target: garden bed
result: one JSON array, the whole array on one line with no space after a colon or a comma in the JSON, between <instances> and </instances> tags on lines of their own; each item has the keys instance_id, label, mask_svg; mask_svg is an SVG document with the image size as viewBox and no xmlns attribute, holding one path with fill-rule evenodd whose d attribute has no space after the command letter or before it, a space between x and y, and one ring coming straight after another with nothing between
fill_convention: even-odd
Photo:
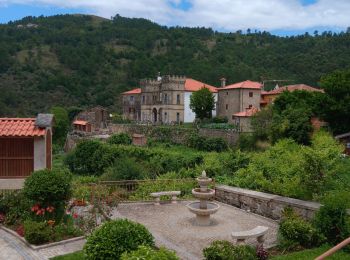
<instances>
[{"instance_id":1,"label":"garden bed","mask_svg":"<svg viewBox=\"0 0 350 260\"><path fill-rule=\"evenodd\" d=\"M1 229L15 237L24 243L29 247L32 249L37 251L41 249L52 247L59 245L71 243L72 242L81 241L85 240L85 236L80 236L67 239L55 242L45 244L41 245L35 245L31 244L23 237L18 234L13 230L9 228L2 225L0 225L0 229Z\"/></svg>"}]
</instances>

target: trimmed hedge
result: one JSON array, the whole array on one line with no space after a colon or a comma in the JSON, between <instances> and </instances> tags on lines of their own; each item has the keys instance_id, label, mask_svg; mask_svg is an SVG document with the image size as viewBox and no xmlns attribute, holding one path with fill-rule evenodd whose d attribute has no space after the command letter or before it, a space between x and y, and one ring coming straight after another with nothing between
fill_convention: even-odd
<instances>
[{"instance_id":1,"label":"trimmed hedge","mask_svg":"<svg viewBox=\"0 0 350 260\"><path fill-rule=\"evenodd\" d=\"M111 259L109 260L119 259L124 252L129 252L137 249L141 245L153 247L154 245L154 239L151 233L141 224L125 219L121 219L119 220L110 221L105 223L91 234L88 238L84 247L84 251L87 259Z\"/></svg>"}]
</instances>

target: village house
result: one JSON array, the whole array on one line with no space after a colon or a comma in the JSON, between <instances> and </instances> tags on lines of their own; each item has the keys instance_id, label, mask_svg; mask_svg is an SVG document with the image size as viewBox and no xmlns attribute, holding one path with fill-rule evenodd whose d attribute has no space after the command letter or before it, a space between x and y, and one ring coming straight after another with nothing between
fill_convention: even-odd
<instances>
[{"instance_id":1,"label":"village house","mask_svg":"<svg viewBox=\"0 0 350 260\"><path fill-rule=\"evenodd\" d=\"M236 125L239 132L252 132L251 123L251 117L258 112L259 112L259 109L255 107L250 107L252 108L248 108L244 111L243 111L233 114L233 124Z\"/></svg>"},{"instance_id":2,"label":"village house","mask_svg":"<svg viewBox=\"0 0 350 260\"><path fill-rule=\"evenodd\" d=\"M190 98L193 92L197 91L204 87L209 89L213 94L216 103L217 99L217 88L202 82L182 76L168 76L160 77L160 76L156 79L151 79L141 80L139 88L122 93L123 97L123 117L130 119L140 121L156 123L163 123L167 124L172 123L193 122L195 119L195 113L190 108ZM212 112L214 117L216 114L216 108Z\"/></svg>"},{"instance_id":3,"label":"village house","mask_svg":"<svg viewBox=\"0 0 350 260\"><path fill-rule=\"evenodd\" d=\"M141 88L135 88L135 89L122 93L123 111L124 118L127 119L135 121L140 121L141 119Z\"/></svg>"},{"instance_id":4,"label":"village house","mask_svg":"<svg viewBox=\"0 0 350 260\"><path fill-rule=\"evenodd\" d=\"M262 89L262 85L261 83L248 80L230 85L226 86L224 78L222 81L221 88L218 89L217 115L221 117L226 117L230 123L236 123L243 118L250 117L252 113L251 112L260 109L261 93ZM249 121L248 120L242 119L242 121ZM247 128L242 126L243 129ZM250 109L255 108L254 110Z\"/></svg>"},{"instance_id":5,"label":"village house","mask_svg":"<svg viewBox=\"0 0 350 260\"><path fill-rule=\"evenodd\" d=\"M268 91L262 91L261 96L261 104L260 102L261 107L264 107L271 103L281 94L285 91L294 92L292 91L301 90L312 92L317 92L324 93L324 90L313 87L303 84L296 84L294 85L289 85L281 87L277 85L274 90Z\"/></svg>"},{"instance_id":6,"label":"village house","mask_svg":"<svg viewBox=\"0 0 350 260\"><path fill-rule=\"evenodd\" d=\"M96 106L96 107L80 112L75 118L73 122L73 128L75 131L82 132L96 132L100 130L101 129L106 129L108 125L107 121L108 119L108 113L106 109L100 106Z\"/></svg>"},{"instance_id":7,"label":"village house","mask_svg":"<svg viewBox=\"0 0 350 260\"><path fill-rule=\"evenodd\" d=\"M0 118L0 179L22 179L30 175L34 171L47 168L51 170L52 162L52 138L53 114L38 114L37 118Z\"/></svg>"}]
</instances>

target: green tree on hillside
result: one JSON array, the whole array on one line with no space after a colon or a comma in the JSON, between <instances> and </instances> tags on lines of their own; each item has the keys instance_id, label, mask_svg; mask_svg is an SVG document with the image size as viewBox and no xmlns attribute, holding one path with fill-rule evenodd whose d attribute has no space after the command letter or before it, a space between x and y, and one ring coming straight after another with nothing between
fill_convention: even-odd
<instances>
[{"instance_id":1,"label":"green tree on hillside","mask_svg":"<svg viewBox=\"0 0 350 260\"><path fill-rule=\"evenodd\" d=\"M54 116L55 120L53 132L53 142L58 145L63 145L65 141L66 136L69 129L69 123L70 125L68 114L66 110L62 107L61 107L55 106L57 107L52 107L50 111Z\"/></svg>"},{"instance_id":2,"label":"green tree on hillside","mask_svg":"<svg viewBox=\"0 0 350 260\"><path fill-rule=\"evenodd\" d=\"M190 98L190 107L195 114L196 114L196 118L202 119L207 118L211 118L212 116L212 111L215 107L215 102L213 94L212 94L208 88L203 88L193 93Z\"/></svg>"},{"instance_id":3,"label":"green tree on hillside","mask_svg":"<svg viewBox=\"0 0 350 260\"><path fill-rule=\"evenodd\" d=\"M321 85L325 90L327 98L323 104L324 111L326 121L328 122L332 130L335 134L339 134L344 133L350 131L350 69L343 71L337 71L326 76L321 79Z\"/></svg>"}]
</instances>

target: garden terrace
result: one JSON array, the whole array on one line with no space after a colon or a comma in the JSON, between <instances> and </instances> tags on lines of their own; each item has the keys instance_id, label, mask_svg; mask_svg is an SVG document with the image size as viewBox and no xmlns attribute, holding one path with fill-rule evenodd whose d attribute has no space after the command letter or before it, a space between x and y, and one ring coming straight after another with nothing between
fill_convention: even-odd
<instances>
[{"instance_id":1,"label":"garden terrace","mask_svg":"<svg viewBox=\"0 0 350 260\"><path fill-rule=\"evenodd\" d=\"M175 250L177 254L181 259L190 260L202 259L202 249L206 247L212 242L216 240L227 240L233 242L231 235L231 231L241 231L253 229L258 225L265 226L269 228L266 238L265 246L270 247L276 243L277 235L278 223L272 220L253 214L244 211L228 205L220 203L220 209L213 217L214 225L205 227L193 225L195 217L185 206L188 202L184 201L175 204L164 204L157 206L152 203L121 203L113 213L112 218L126 218L140 223L144 225L148 228L155 238L157 246L165 246L170 249ZM253 238L246 241L249 244L255 244L257 240Z\"/></svg>"}]
</instances>

